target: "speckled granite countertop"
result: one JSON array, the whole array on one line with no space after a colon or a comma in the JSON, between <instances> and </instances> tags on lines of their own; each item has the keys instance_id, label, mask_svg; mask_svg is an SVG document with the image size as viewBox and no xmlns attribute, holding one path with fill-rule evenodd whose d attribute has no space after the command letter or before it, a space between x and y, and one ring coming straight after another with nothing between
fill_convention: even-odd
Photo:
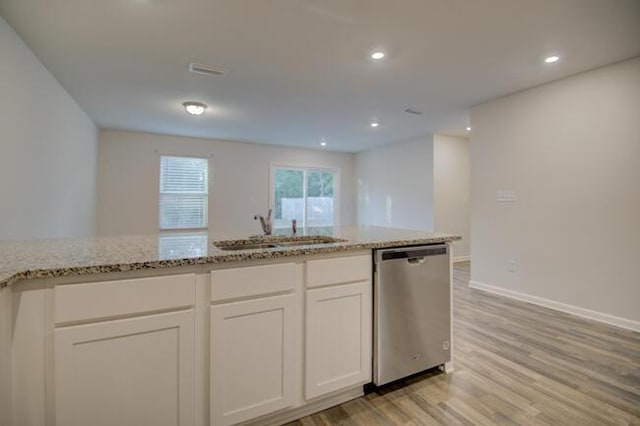
<instances>
[{"instance_id":1,"label":"speckled granite countertop","mask_svg":"<svg viewBox=\"0 0 640 426\"><path fill-rule=\"evenodd\" d=\"M298 235L312 235L331 236L346 241L333 243L234 251L224 251L214 246L215 241L246 238L246 236L220 236L194 233L139 236L101 237L95 238L22 241L0 241L0 288L28 279L71 276L205 264L308 255L420 244L427 244L460 240L459 236L454 235L378 227L326 227L299 229ZM287 230L275 234L287 236Z\"/></svg>"}]
</instances>

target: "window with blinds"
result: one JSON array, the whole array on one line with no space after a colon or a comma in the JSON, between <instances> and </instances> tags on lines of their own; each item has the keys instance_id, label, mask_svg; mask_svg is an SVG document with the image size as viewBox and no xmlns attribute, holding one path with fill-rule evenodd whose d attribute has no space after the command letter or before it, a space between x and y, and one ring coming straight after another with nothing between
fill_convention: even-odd
<instances>
[{"instance_id":1,"label":"window with blinds","mask_svg":"<svg viewBox=\"0 0 640 426\"><path fill-rule=\"evenodd\" d=\"M202 158L167 156L161 156L160 169L159 225L161 230L182 229L201 229L207 227L208 205L208 189L209 175L207 158Z\"/></svg>"}]
</instances>

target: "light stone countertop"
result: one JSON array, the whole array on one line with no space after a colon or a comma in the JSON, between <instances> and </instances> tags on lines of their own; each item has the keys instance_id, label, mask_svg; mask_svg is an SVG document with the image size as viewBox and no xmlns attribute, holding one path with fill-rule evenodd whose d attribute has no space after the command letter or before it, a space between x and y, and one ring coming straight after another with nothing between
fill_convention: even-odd
<instances>
[{"instance_id":1,"label":"light stone countertop","mask_svg":"<svg viewBox=\"0 0 640 426\"><path fill-rule=\"evenodd\" d=\"M0 288L28 279L72 276L206 264L309 255L421 244L428 244L461 240L460 236L447 234L369 226L329 227L298 229L298 236L318 235L335 237L347 241L334 243L234 251L224 251L214 246L213 242L228 239L247 239L246 235L227 235L223 236L193 233L177 234L161 234L142 236L129 236L21 241L0 241ZM275 236L287 236L290 230L275 230Z\"/></svg>"}]
</instances>

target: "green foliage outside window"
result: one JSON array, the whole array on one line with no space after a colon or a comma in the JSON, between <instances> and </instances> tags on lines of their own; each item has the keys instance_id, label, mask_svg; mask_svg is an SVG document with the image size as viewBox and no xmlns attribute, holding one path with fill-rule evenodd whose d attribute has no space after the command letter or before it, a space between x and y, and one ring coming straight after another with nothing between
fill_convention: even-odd
<instances>
[{"instance_id":1,"label":"green foliage outside window","mask_svg":"<svg viewBox=\"0 0 640 426\"><path fill-rule=\"evenodd\" d=\"M275 185L274 192L274 216L277 220L282 218L282 198L289 199L304 198L304 191L305 171L297 169L276 168L274 175ZM334 197L334 172L312 171L307 171L307 197Z\"/></svg>"},{"instance_id":2,"label":"green foliage outside window","mask_svg":"<svg viewBox=\"0 0 640 426\"><path fill-rule=\"evenodd\" d=\"M334 193L334 189L333 182L334 174L327 172L310 172L308 175L308 190L307 197L333 197Z\"/></svg>"}]
</instances>

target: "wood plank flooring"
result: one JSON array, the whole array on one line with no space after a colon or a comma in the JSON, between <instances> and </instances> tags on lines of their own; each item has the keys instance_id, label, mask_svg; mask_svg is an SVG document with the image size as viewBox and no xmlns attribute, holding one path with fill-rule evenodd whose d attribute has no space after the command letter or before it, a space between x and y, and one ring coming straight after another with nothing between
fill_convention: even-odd
<instances>
[{"instance_id":1,"label":"wood plank flooring","mask_svg":"<svg viewBox=\"0 0 640 426\"><path fill-rule=\"evenodd\" d=\"M395 385L289 424L293 426L324 425L606 425L640 425L640 334L468 288L470 264L466 262L454 266L454 373L449 375L434 370L407 380L400 385Z\"/></svg>"}]
</instances>

